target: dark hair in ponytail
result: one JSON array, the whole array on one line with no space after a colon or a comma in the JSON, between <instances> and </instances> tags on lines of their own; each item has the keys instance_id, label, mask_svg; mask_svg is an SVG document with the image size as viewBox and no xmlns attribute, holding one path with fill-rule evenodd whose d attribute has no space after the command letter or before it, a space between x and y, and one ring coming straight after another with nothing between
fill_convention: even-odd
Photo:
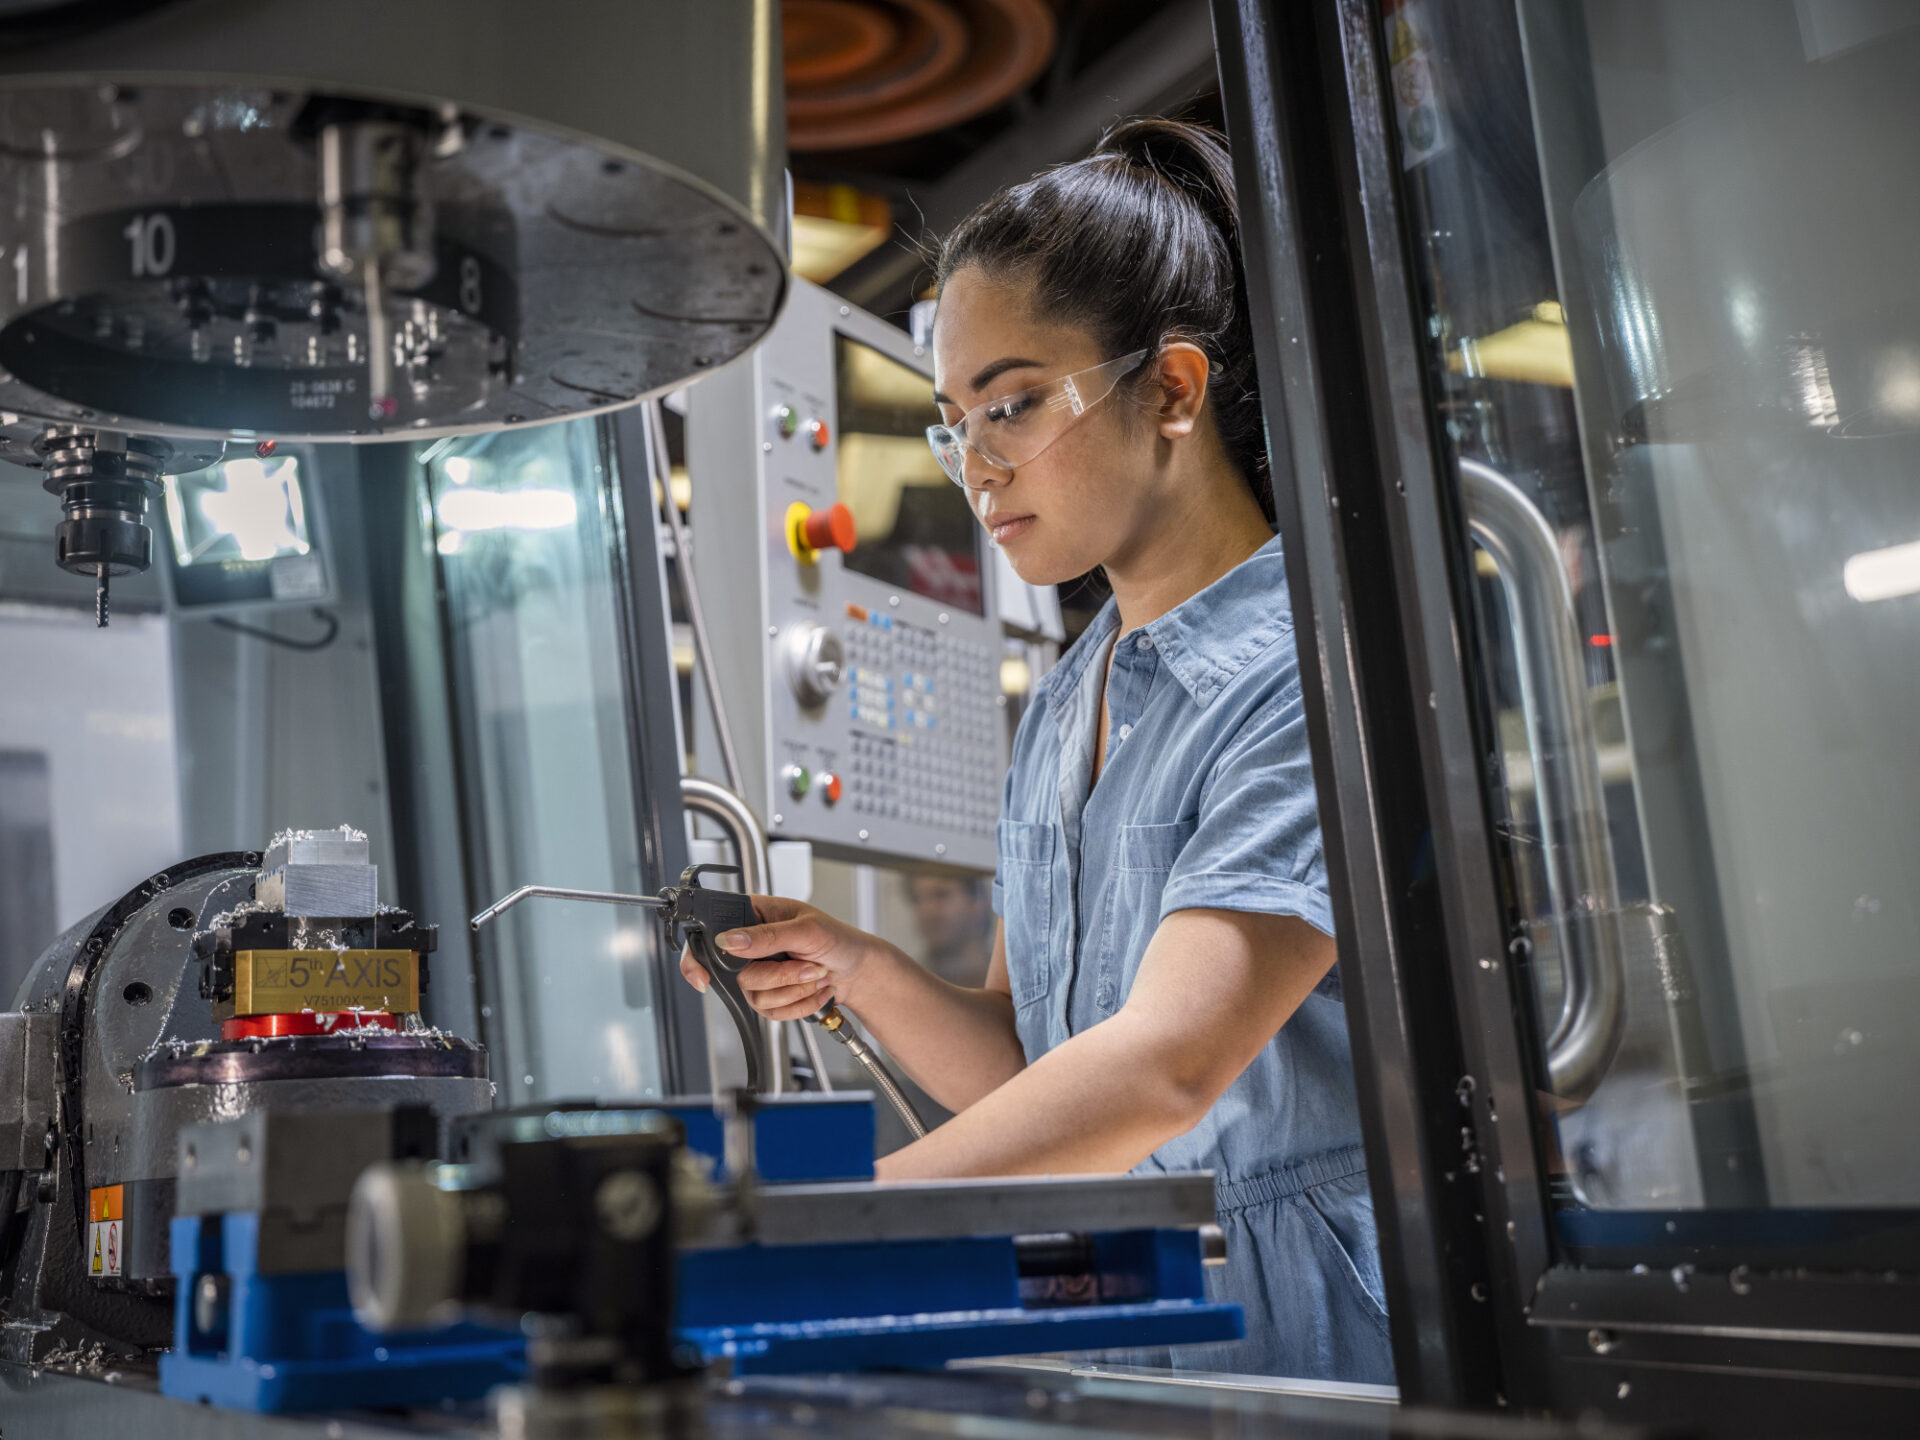
<instances>
[{"instance_id":1,"label":"dark hair in ponytail","mask_svg":"<svg viewBox=\"0 0 1920 1440\"><path fill-rule=\"evenodd\" d=\"M1140 118L1118 124L1085 159L1051 168L994 196L959 224L941 247L937 270L940 285L969 265L1027 282L1042 313L1052 320L1083 326L1114 356L1185 340L1203 349L1210 363L1209 404L1228 454L1247 479L1270 522L1274 516L1261 409L1256 386L1232 167L1224 138L1206 127L1168 119Z\"/></svg>"}]
</instances>

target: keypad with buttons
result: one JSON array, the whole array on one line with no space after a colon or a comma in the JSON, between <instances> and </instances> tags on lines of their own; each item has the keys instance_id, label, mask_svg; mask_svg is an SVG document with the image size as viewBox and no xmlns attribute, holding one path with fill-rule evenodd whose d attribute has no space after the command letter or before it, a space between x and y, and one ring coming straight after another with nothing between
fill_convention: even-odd
<instances>
[{"instance_id":1,"label":"keypad with buttons","mask_svg":"<svg viewBox=\"0 0 1920 1440\"><path fill-rule=\"evenodd\" d=\"M1003 723L999 702L998 657L990 646L929 628L902 623L888 613L850 621L845 630L848 668L845 705L852 725L851 764L844 768L848 797L856 814L932 827L948 832L992 836L1003 778L996 728Z\"/></svg>"}]
</instances>

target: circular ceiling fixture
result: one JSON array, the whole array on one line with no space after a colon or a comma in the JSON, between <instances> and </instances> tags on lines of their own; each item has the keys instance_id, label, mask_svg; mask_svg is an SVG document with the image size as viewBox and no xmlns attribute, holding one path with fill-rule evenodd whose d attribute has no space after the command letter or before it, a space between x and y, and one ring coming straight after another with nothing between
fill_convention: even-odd
<instances>
[{"instance_id":1,"label":"circular ceiling fixture","mask_svg":"<svg viewBox=\"0 0 1920 1440\"><path fill-rule=\"evenodd\" d=\"M1051 60L1056 38L1055 17L1046 0L783 0L783 22L789 147L796 152L864 148L926 135L991 110L1031 83Z\"/></svg>"}]
</instances>

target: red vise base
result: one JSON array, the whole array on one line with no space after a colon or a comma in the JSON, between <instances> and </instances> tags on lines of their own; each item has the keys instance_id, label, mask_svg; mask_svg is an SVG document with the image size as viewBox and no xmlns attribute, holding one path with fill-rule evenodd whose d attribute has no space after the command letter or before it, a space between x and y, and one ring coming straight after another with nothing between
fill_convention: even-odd
<instances>
[{"instance_id":1,"label":"red vise base","mask_svg":"<svg viewBox=\"0 0 1920 1440\"><path fill-rule=\"evenodd\" d=\"M315 1013L311 1012L273 1014L232 1018L222 1022L222 1039L227 1040L269 1037L321 1035L361 1028L400 1030L402 1023L400 1017L385 1012L369 1011Z\"/></svg>"}]
</instances>

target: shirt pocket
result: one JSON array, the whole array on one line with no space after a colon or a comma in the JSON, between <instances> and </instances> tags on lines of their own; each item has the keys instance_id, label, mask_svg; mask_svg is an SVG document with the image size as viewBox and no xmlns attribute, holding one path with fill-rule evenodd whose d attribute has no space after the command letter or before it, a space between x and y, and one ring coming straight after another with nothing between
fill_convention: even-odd
<instances>
[{"instance_id":1,"label":"shirt pocket","mask_svg":"<svg viewBox=\"0 0 1920 1440\"><path fill-rule=\"evenodd\" d=\"M999 821L996 842L1000 866L1010 988L1015 1007L1026 1006L1046 996L1051 985L1051 944L1053 869L1057 828L1045 822Z\"/></svg>"},{"instance_id":2,"label":"shirt pocket","mask_svg":"<svg viewBox=\"0 0 1920 1440\"><path fill-rule=\"evenodd\" d=\"M1161 902L1170 871L1197 830L1196 818L1166 823L1121 825L1118 835L1101 947L1095 1001L1104 1014L1112 1014L1124 1000L1141 958L1159 923Z\"/></svg>"}]
</instances>

